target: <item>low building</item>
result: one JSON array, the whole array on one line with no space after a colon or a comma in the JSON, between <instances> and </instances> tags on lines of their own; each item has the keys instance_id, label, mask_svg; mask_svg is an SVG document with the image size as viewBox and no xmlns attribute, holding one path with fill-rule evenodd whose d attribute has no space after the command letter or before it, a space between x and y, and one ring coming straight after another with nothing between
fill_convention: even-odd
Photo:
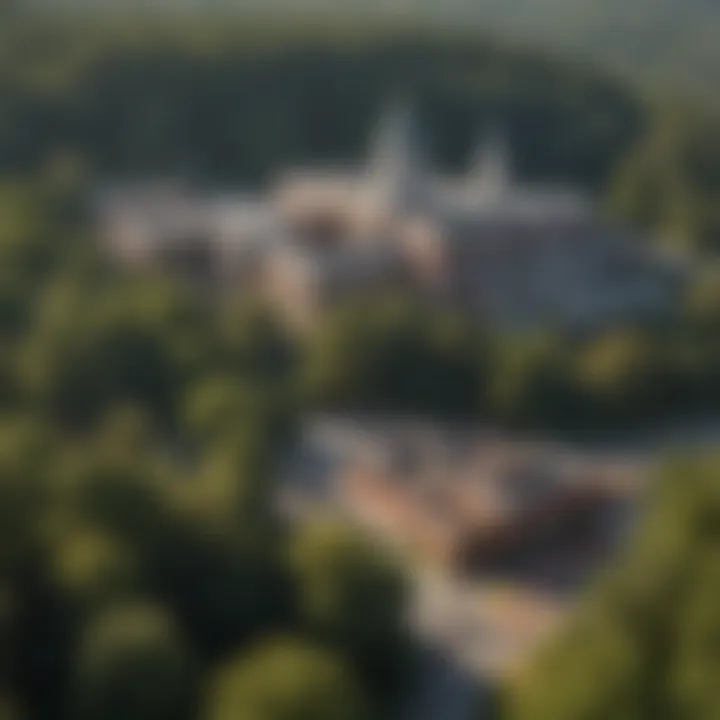
<instances>
[{"instance_id":1,"label":"low building","mask_svg":"<svg viewBox=\"0 0 720 720\"><path fill-rule=\"evenodd\" d=\"M263 200L239 194L202 193L177 182L169 181L135 186L106 189L99 194L96 203L96 221L105 252L113 260L132 269L156 269L184 277L206 288L231 291L244 284L259 285L267 258L273 249L284 245L283 227L273 209Z\"/></svg>"},{"instance_id":2,"label":"low building","mask_svg":"<svg viewBox=\"0 0 720 720\"><path fill-rule=\"evenodd\" d=\"M637 468L547 443L511 440L497 433L470 428L455 428L405 420L332 418L309 426L304 439L304 459L293 463L297 468L310 458L323 458L323 462L310 462L323 501L403 550L462 573L518 573L552 583L576 582L609 552L618 537L619 519L633 503L638 489ZM297 487L290 475L289 489Z\"/></svg>"},{"instance_id":3,"label":"low building","mask_svg":"<svg viewBox=\"0 0 720 720\"><path fill-rule=\"evenodd\" d=\"M316 250L294 245L281 248L266 259L264 279L262 283L265 297L294 325L302 327L309 325L327 310L350 295L366 295L383 294L409 287L409 277L401 256L392 248L336 247L328 248L319 254Z\"/></svg>"}]
</instances>

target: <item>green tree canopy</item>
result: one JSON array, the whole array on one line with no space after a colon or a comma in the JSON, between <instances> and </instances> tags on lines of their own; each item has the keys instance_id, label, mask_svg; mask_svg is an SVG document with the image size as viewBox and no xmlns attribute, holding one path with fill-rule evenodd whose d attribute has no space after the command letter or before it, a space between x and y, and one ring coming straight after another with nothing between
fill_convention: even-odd
<instances>
[{"instance_id":1,"label":"green tree canopy","mask_svg":"<svg viewBox=\"0 0 720 720\"><path fill-rule=\"evenodd\" d=\"M626 555L592 593L570 628L539 657L526 675L509 691L507 717L522 720L577 720L588 718L631 718L635 720L688 717L708 719L716 717L720 701L716 679L720 670L717 636L720 613L718 603L718 521L720 517L720 465L716 456L701 460L672 462L663 473L647 516Z\"/></svg>"},{"instance_id":2,"label":"green tree canopy","mask_svg":"<svg viewBox=\"0 0 720 720\"><path fill-rule=\"evenodd\" d=\"M327 651L306 645L296 640L274 640L260 646L252 652L220 669L211 691L204 716L205 720L361 720L369 717L365 709L359 689L351 674L340 659Z\"/></svg>"},{"instance_id":3,"label":"green tree canopy","mask_svg":"<svg viewBox=\"0 0 720 720\"><path fill-rule=\"evenodd\" d=\"M191 716L190 710L193 700L191 660L173 622L162 609L149 605L137 603L110 608L92 620L84 630L79 650L76 673L76 717L95 720L100 717L109 719L168 720Z\"/></svg>"},{"instance_id":4,"label":"green tree canopy","mask_svg":"<svg viewBox=\"0 0 720 720\"><path fill-rule=\"evenodd\" d=\"M392 408L402 412L437 413L447 416L471 415L480 404L482 388L483 351L478 330L461 316L417 305L402 298L392 297L347 304L331 313L312 336L307 347L303 381L305 390L313 403L324 408L350 407L375 410Z\"/></svg>"}]
</instances>

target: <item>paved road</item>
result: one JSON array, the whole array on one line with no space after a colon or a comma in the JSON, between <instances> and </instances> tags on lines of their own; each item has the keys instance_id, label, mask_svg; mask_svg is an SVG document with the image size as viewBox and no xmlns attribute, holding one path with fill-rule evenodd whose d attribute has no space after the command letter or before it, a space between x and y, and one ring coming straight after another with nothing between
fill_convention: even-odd
<instances>
[{"instance_id":1,"label":"paved road","mask_svg":"<svg viewBox=\"0 0 720 720\"><path fill-rule=\"evenodd\" d=\"M492 720L490 705L487 700L484 713L482 691L486 648L481 619L477 612L478 594L454 580L433 571L417 569L413 578L415 589L411 619L417 638L427 647L418 684L411 690L411 698L400 715L400 720Z\"/></svg>"}]
</instances>

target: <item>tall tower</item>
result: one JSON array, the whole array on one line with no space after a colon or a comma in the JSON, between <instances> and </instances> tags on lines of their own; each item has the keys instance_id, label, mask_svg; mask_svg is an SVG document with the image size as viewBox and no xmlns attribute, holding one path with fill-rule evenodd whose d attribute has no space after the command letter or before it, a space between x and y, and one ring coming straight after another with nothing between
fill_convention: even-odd
<instances>
[{"instance_id":1,"label":"tall tower","mask_svg":"<svg viewBox=\"0 0 720 720\"><path fill-rule=\"evenodd\" d=\"M493 130L484 132L474 156L470 172L472 184L476 187L482 198L488 201L497 201L512 184L512 158L510 148L504 133L498 129Z\"/></svg>"},{"instance_id":2,"label":"tall tower","mask_svg":"<svg viewBox=\"0 0 720 720\"><path fill-rule=\"evenodd\" d=\"M396 209L405 209L421 205L425 200L425 176L426 164L417 124L409 103L405 100L396 100L390 106L381 119L373 139L368 168L374 188L388 205Z\"/></svg>"}]
</instances>

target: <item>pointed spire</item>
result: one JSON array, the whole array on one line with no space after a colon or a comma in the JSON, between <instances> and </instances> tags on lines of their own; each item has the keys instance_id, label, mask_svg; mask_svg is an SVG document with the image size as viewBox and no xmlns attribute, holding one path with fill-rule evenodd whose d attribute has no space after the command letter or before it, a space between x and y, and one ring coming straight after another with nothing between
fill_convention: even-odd
<instances>
[{"instance_id":1,"label":"pointed spire","mask_svg":"<svg viewBox=\"0 0 720 720\"><path fill-rule=\"evenodd\" d=\"M384 187L390 201L407 202L410 197L414 197L422 184L426 164L415 117L410 103L405 97L397 97L391 104L381 119L373 139L369 170Z\"/></svg>"},{"instance_id":2,"label":"pointed spire","mask_svg":"<svg viewBox=\"0 0 720 720\"><path fill-rule=\"evenodd\" d=\"M510 148L504 132L496 127L489 131L485 131L475 153L470 171L473 181L483 194L490 198L496 198L504 192L512 183L512 160Z\"/></svg>"}]
</instances>

